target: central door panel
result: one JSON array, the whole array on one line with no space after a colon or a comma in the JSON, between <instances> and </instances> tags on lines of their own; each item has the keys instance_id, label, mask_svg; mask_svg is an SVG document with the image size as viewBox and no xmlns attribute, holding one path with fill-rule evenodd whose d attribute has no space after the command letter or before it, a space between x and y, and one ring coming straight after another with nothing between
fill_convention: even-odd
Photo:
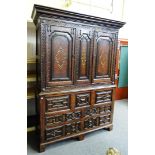
<instances>
[{"instance_id":1,"label":"central door panel","mask_svg":"<svg viewBox=\"0 0 155 155\"><path fill-rule=\"evenodd\" d=\"M79 28L77 29L76 42L76 59L75 57L76 65L76 75L75 80L76 84L81 84L90 83L91 81L91 66L92 50L92 30L90 29Z\"/></svg>"}]
</instances>

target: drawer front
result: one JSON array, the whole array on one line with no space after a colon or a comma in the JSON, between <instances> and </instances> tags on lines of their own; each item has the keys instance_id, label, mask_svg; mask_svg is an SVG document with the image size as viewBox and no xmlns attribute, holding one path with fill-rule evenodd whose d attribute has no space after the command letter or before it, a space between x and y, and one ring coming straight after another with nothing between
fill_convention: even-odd
<instances>
[{"instance_id":1,"label":"drawer front","mask_svg":"<svg viewBox=\"0 0 155 155\"><path fill-rule=\"evenodd\" d=\"M98 107L90 108L85 108L84 111L84 117L89 116L101 115L105 115L112 114L112 103L107 103L103 105Z\"/></svg>"},{"instance_id":2,"label":"drawer front","mask_svg":"<svg viewBox=\"0 0 155 155\"><path fill-rule=\"evenodd\" d=\"M103 115L90 118L85 119L84 122L84 130L87 130L102 126L107 125L111 123L111 114L107 114L109 115Z\"/></svg>"},{"instance_id":3,"label":"drawer front","mask_svg":"<svg viewBox=\"0 0 155 155\"><path fill-rule=\"evenodd\" d=\"M76 94L76 101L75 106L78 107L89 106L90 104L90 93L85 93L81 94Z\"/></svg>"},{"instance_id":4,"label":"drawer front","mask_svg":"<svg viewBox=\"0 0 155 155\"><path fill-rule=\"evenodd\" d=\"M54 115L50 116L52 115L47 115L45 119L47 120L45 120L46 122L47 127L48 126L60 123L71 121L79 119L82 117L82 112L81 111L78 111L74 112L70 112L63 114L58 114Z\"/></svg>"},{"instance_id":5,"label":"drawer front","mask_svg":"<svg viewBox=\"0 0 155 155\"><path fill-rule=\"evenodd\" d=\"M111 123L111 115L109 113L108 115L102 116L100 117L99 122L100 125L106 125Z\"/></svg>"},{"instance_id":6,"label":"drawer front","mask_svg":"<svg viewBox=\"0 0 155 155\"><path fill-rule=\"evenodd\" d=\"M66 96L62 96L52 97L46 98L46 112L55 111L59 110L70 109L70 96L68 95L64 95Z\"/></svg>"},{"instance_id":7,"label":"drawer front","mask_svg":"<svg viewBox=\"0 0 155 155\"><path fill-rule=\"evenodd\" d=\"M96 118L89 118L84 121L84 130L89 129L91 129L95 127L99 126L99 117L94 117Z\"/></svg>"},{"instance_id":8,"label":"drawer front","mask_svg":"<svg viewBox=\"0 0 155 155\"><path fill-rule=\"evenodd\" d=\"M112 113L113 108L112 110L112 104L111 103L109 104L105 104L105 105L100 107L100 114L105 115L113 114Z\"/></svg>"},{"instance_id":9,"label":"drawer front","mask_svg":"<svg viewBox=\"0 0 155 155\"><path fill-rule=\"evenodd\" d=\"M66 124L66 125L53 128L47 128L46 131L45 135L46 139L46 141L49 141L61 138L67 136L77 133L79 133L81 130L81 123L79 122L73 122L75 123Z\"/></svg>"},{"instance_id":10,"label":"drawer front","mask_svg":"<svg viewBox=\"0 0 155 155\"><path fill-rule=\"evenodd\" d=\"M50 140L63 137L64 133L63 135L63 127L61 126L62 127L58 127L50 129L46 129L46 132L45 137L47 141Z\"/></svg>"},{"instance_id":11,"label":"drawer front","mask_svg":"<svg viewBox=\"0 0 155 155\"><path fill-rule=\"evenodd\" d=\"M96 102L94 103L98 104L99 103L112 102L112 90L102 90L104 91L100 91L96 92Z\"/></svg>"}]
</instances>

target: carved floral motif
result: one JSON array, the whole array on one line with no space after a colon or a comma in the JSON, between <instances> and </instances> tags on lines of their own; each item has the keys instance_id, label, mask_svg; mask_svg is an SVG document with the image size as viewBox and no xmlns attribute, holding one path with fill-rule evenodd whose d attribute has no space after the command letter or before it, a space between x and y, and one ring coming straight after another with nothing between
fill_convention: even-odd
<instances>
[{"instance_id":1,"label":"carved floral motif","mask_svg":"<svg viewBox=\"0 0 155 155\"><path fill-rule=\"evenodd\" d=\"M60 47L57 52L55 58L57 64L59 69L62 70L65 60L65 58L64 51L62 47Z\"/></svg>"}]
</instances>

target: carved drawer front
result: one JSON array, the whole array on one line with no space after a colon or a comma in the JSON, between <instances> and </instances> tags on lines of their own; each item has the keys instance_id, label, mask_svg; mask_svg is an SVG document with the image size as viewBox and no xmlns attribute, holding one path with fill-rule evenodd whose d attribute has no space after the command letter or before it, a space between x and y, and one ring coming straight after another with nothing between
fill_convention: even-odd
<instances>
[{"instance_id":1,"label":"carved drawer front","mask_svg":"<svg viewBox=\"0 0 155 155\"><path fill-rule=\"evenodd\" d=\"M65 125L65 134L66 136L69 135L76 133L79 133L81 130L81 123L79 122L73 122L75 123Z\"/></svg>"},{"instance_id":2,"label":"carved drawer front","mask_svg":"<svg viewBox=\"0 0 155 155\"><path fill-rule=\"evenodd\" d=\"M76 107L89 106L90 104L90 93L85 93L83 94L77 94L76 97Z\"/></svg>"},{"instance_id":3,"label":"carved drawer front","mask_svg":"<svg viewBox=\"0 0 155 155\"><path fill-rule=\"evenodd\" d=\"M105 115L113 114L112 113L112 104L107 104L105 105L100 107L100 114Z\"/></svg>"},{"instance_id":4,"label":"carved drawer front","mask_svg":"<svg viewBox=\"0 0 155 155\"><path fill-rule=\"evenodd\" d=\"M46 136L45 136L47 141L50 140L63 137L63 127L55 127L57 128L47 129L46 130Z\"/></svg>"},{"instance_id":5,"label":"carved drawer front","mask_svg":"<svg viewBox=\"0 0 155 155\"><path fill-rule=\"evenodd\" d=\"M48 126L55 124L61 123L69 121L76 120L81 118L81 111L77 111L75 112L71 112L63 114L59 114L51 116L46 116L45 120L46 118L46 124L47 126L50 125Z\"/></svg>"},{"instance_id":6,"label":"carved drawer front","mask_svg":"<svg viewBox=\"0 0 155 155\"><path fill-rule=\"evenodd\" d=\"M101 103L108 102L112 102L112 90L103 90L105 91L96 92L96 104Z\"/></svg>"},{"instance_id":7,"label":"carved drawer front","mask_svg":"<svg viewBox=\"0 0 155 155\"><path fill-rule=\"evenodd\" d=\"M101 115L105 115L112 114L112 104L110 103L111 104L106 104L102 106L98 107L91 108L89 107L84 109L84 117L88 117L86 116L90 117L89 116Z\"/></svg>"},{"instance_id":8,"label":"carved drawer front","mask_svg":"<svg viewBox=\"0 0 155 155\"><path fill-rule=\"evenodd\" d=\"M85 108L84 112L84 116L93 116L97 114L100 114L100 107L91 108L89 107L87 108Z\"/></svg>"},{"instance_id":9,"label":"carved drawer front","mask_svg":"<svg viewBox=\"0 0 155 155\"><path fill-rule=\"evenodd\" d=\"M106 125L111 123L111 115L109 114L110 115L105 115L100 117L100 122L99 120L100 124L101 125Z\"/></svg>"},{"instance_id":10,"label":"carved drawer front","mask_svg":"<svg viewBox=\"0 0 155 155\"><path fill-rule=\"evenodd\" d=\"M58 139L63 137L68 136L73 134L78 133L81 131L81 123L79 122L73 122L75 123L66 124L66 125L53 128L47 128L46 131L45 136L47 141L52 140Z\"/></svg>"},{"instance_id":11,"label":"carved drawer front","mask_svg":"<svg viewBox=\"0 0 155 155\"><path fill-rule=\"evenodd\" d=\"M70 107L70 96L68 95L64 95L66 96L62 96L54 97L46 98L46 110L47 112L59 110L69 109Z\"/></svg>"},{"instance_id":12,"label":"carved drawer front","mask_svg":"<svg viewBox=\"0 0 155 155\"><path fill-rule=\"evenodd\" d=\"M99 117L95 117L97 118L89 118L84 121L84 128L85 130L94 128L95 127L99 126Z\"/></svg>"}]
</instances>

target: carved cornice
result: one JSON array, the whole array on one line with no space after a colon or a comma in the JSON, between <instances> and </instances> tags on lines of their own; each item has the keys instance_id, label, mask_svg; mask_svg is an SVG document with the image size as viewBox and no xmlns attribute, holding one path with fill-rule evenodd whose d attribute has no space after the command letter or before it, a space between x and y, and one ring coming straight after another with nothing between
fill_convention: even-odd
<instances>
[{"instance_id":1,"label":"carved cornice","mask_svg":"<svg viewBox=\"0 0 155 155\"><path fill-rule=\"evenodd\" d=\"M120 28L125 24L124 22L112 20L99 17L92 16L78 13L58 9L44 6L38 5L35 4L33 8L33 11L31 17L36 25L37 23L38 18L42 16L47 17L51 17L58 18L62 19L65 18L69 20L76 21L81 21L85 23L91 23L99 25L108 26L106 27L111 27L119 29Z\"/></svg>"}]
</instances>

